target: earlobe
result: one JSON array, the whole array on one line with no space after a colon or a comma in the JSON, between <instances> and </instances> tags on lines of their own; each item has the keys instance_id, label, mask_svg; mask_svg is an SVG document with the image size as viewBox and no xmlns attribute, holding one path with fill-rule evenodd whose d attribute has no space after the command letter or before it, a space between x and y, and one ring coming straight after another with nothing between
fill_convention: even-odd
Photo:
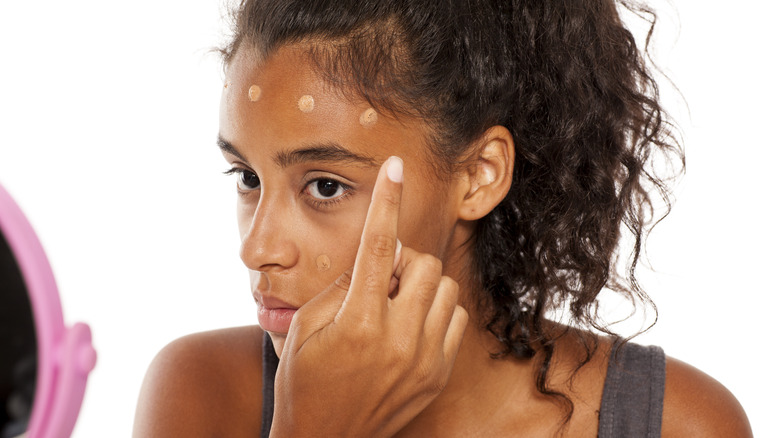
<instances>
[{"instance_id":1,"label":"earlobe","mask_svg":"<svg viewBox=\"0 0 780 438\"><path fill-rule=\"evenodd\" d=\"M485 216L503 200L511 187L515 153L514 142L511 134L504 126L494 126L486 130L473 149L474 163L464 171L464 191L459 210L459 219L471 221L477 220Z\"/></svg>"}]
</instances>

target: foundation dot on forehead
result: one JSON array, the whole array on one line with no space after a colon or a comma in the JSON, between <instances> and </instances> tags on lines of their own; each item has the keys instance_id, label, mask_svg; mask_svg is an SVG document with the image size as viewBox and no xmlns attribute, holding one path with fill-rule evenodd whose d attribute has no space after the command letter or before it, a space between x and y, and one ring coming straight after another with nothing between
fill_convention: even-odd
<instances>
[{"instance_id":1,"label":"foundation dot on forehead","mask_svg":"<svg viewBox=\"0 0 780 438\"><path fill-rule=\"evenodd\" d=\"M316 263L319 270L322 271L330 269L331 263L331 262L328 256L324 254L321 255L316 258Z\"/></svg>"},{"instance_id":2,"label":"foundation dot on forehead","mask_svg":"<svg viewBox=\"0 0 780 438\"><path fill-rule=\"evenodd\" d=\"M304 95L299 99L298 103L298 107L302 112L307 113L313 111L314 107L314 98L310 95Z\"/></svg>"},{"instance_id":3,"label":"foundation dot on forehead","mask_svg":"<svg viewBox=\"0 0 780 438\"><path fill-rule=\"evenodd\" d=\"M248 93L249 99L253 102L254 102L258 101L261 95L261 90L259 86L257 85L253 85L249 88Z\"/></svg>"},{"instance_id":4,"label":"foundation dot on forehead","mask_svg":"<svg viewBox=\"0 0 780 438\"><path fill-rule=\"evenodd\" d=\"M359 119L360 123L365 127L369 127L373 125L377 122L378 116L377 111L373 108L369 108L362 113Z\"/></svg>"}]
</instances>

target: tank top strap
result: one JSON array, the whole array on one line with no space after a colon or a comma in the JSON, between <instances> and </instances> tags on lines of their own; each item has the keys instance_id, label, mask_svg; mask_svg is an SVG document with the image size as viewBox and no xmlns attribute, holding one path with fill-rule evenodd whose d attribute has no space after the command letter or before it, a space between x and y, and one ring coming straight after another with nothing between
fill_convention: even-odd
<instances>
[{"instance_id":1,"label":"tank top strap","mask_svg":"<svg viewBox=\"0 0 780 438\"><path fill-rule=\"evenodd\" d=\"M263 361L262 390L263 394L262 417L262 431L261 438L267 438L270 436L270 432L274 408L274 387L275 377L279 361L274 349L270 336L266 332L263 342Z\"/></svg>"},{"instance_id":2,"label":"tank top strap","mask_svg":"<svg viewBox=\"0 0 780 438\"><path fill-rule=\"evenodd\" d=\"M599 414L599 438L640 437L657 438L661 437L661 428L665 379L665 355L662 349L656 346L643 346L631 343L620 345L620 339L613 346L608 367Z\"/></svg>"}]
</instances>

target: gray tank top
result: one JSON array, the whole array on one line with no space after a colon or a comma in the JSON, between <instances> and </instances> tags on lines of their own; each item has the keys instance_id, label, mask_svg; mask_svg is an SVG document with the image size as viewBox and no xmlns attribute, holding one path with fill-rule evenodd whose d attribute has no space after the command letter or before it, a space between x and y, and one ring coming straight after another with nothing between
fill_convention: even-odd
<instances>
[{"instance_id":1,"label":"gray tank top","mask_svg":"<svg viewBox=\"0 0 780 438\"><path fill-rule=\"evenodd\" d=\"M637 344L627 343L621 348L613 347L608 367L599 414L599 438L659 438L661 434L661 426L665 378L665 355L661 348L654 346L645 347ZM264 341L263 364L263 399L262 438L269 438L274 402L274 381L278 360L269 337L266 335Z\"/></svg>"},{"instance_id":2,"label":"gray tank top","mask_svg":"<svg viewBox=\"0 0 780 438\"><path fill-rule=\"evenodd\" d=\"M644 346L628 343L621 348L613 347L604 386L599 415L599 438L639 437L660 438L665 382L665 355L662 349L656 346Z\"/></svg>"}]
</instances>

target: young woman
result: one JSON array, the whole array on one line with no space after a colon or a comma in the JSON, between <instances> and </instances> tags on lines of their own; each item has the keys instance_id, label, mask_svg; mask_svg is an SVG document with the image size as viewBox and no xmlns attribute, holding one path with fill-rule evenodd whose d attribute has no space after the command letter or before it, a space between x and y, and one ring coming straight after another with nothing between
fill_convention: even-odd
<instances>
[{"instance_id":1,"label":"young woman","mask_svg":"<svg viewBox=\"0 0 780 438\"><path fill-rule=\"evenodd\" d=\"M134 432L136 436L358 436L572 436L576 437L751 436L750 427L740 405L724 386L692 367L664 355L661 349L626 343L606 330L597 312L599 291L607 287L641 303L650 303L632 275L646 230L653 223L653 198L665 199L664 177L651 166L658 156L683 161L657 97L656 85L613 0L522 1L470 0L247 0L238 5L233 39L223 51L226 70L218 143L237 181L241 257L249 272L260 325L192 335L171 343L152 363L142 390ZM624 276L617 251L622 232L635 243ZM565 325L549 318L554 310L568 315Z\"/></svg>"}]
</instances>

